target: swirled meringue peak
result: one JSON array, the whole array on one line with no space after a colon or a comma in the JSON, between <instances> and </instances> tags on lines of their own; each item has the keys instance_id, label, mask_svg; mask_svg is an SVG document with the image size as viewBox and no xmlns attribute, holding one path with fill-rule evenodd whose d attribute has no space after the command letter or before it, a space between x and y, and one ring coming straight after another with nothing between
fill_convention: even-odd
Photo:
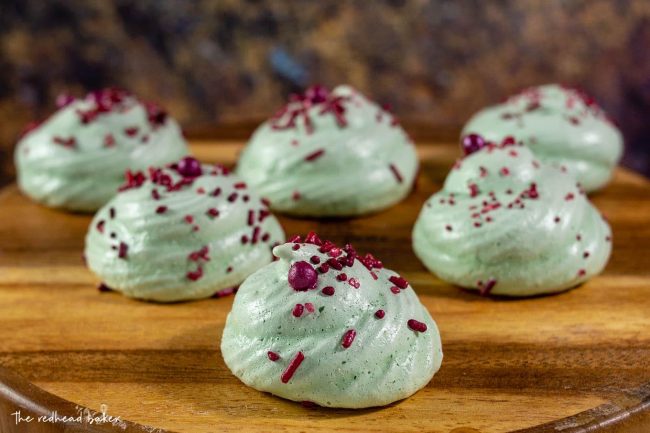
<instances>
[{"instance_id":1,"label":"swirled meringue peak","mask_svg":"<svg viewBox=\"0 0 650 433\"><path fill-rule=\"evenodd\" d=\"M331 91L319 86L313 86L302 95L294 95L287 105L257 129L242 154L237 167L238 174L270 201L273 209L284 213L306 216L353 216L372 212L391 206L405 197L411 189L418 166L417 156L412 142L393 115L348 86L340 86Z\"/></svg>"},{"instance_id":2,"label":"swirled meringue peak","mask_svg":"<svg viewBox=\"0 0 650 433\"><path fill-rule=\"evenodd\" d=\"M114 89L105 89L90 93L84 98L78 99L68 96L60 96L57 101L59 109L43 123L28 130L17 145L15 156L19 186L24 193L34 200L49 206L75 211L95 211L115 195L126 170L143 170L150 166L160 166L177 160L189 152L178 124L160 108L153 104L142 102L126 91Z\"/></svg>"},{"instance_id":3,"label":"swirled meringue peak","mask_svg":"<svg viewBox=\"0 0 650 433\"><path fill-rule=\"evenodd\" d=\"M609 181L614 168L621 158L623 147L623 139L620 132L592 97L579 90L554 84L527 89L509 98L503 103L483 109L473 116L463 129L463 145L467 146L466 137L471 134L477 134L488 140L498 142L508 136L515 136L531 149L540 160L564 169L576 178L588 193L601 188Z\"/></svg>"},{"instance_id":4,"label":"swirled meringue peak","mask_svg":"<svg viewBox=\"0 0 650 433\"><path fill-rule=\"evenodd\" d=\"M435 323L407 281L394 272L384 268L380 261L371 255L359 256L350 244L341 248L310 233L303 242L297 235L287 243L276 247L273 252L279 259L250 276L240 287L225 325L221 345L221 352L229 369L248 386L291 400L314 403L325 407L360 408L385 405L410 396L428 383L441 364L442 356L440 337Z\"/></svg>"},{"instance_id":5,"label":"swirled meringue peak","mask_svg":"<svg viewBox=\"0 0 650 433\"><path fill-rule=\"evenodd\" d=\"M160 302L191 300L229 293L250 274L272 260L271 248L284 240L284 234L277 220L268 210L265 202L249 190L247 185L223 167L203 165L193 158L186 157L179 162L163 168L151 169L147 172L127 173L127 178L119 193L96 213L86 237L85 257L87 264L104 282L101 286L122 292L129 297Z\"/></svg>"},{"instance_id":6,"label":"swirled meringue peak","mask_svg":"<svg viewBox=\"0 0 650 433\"><path fill-rule=\"evenodd\" d=\"M481 139L482 146L458 162L447 177L443 189L427 200L416 222L413 233L413 246L416 254L429 269L444 280L466 288L479 290L481 294L525 296L561 291L575 286L598 274L605 266L611 253L611 234L610 227L571 176L554 167L539 162L528 148L509 136L499 145Z\"/></svg>"}]
</instances>

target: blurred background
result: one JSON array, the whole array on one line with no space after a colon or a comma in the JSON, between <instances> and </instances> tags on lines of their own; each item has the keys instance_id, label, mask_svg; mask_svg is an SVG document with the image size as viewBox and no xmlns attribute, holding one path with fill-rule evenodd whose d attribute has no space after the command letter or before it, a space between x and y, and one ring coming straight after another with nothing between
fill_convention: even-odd
<instances>
[{"instance_id":1,"label":"blurred background","mask_svg":"<svg viewBox=\"0 0 650 433\"><path fill-rule=\"evenodd\" d=\"M314 82L334 86L348 82L379 102L391 105L415 139L456 141L462 125L474 111L526 86L556 81L581 87L592 94L619 124L626 138L625 165L645 174L650 174L650 17L650 0L508 0L487 2L479 0L285 1L257 0L139 0L89 1L1 0L0 11L0 182L7 182L13 176L12 151L20 132L29 121L43 118L53 110L56 94L66 91L77 95L106 86L119 86L162 104L180 121L189 137L246 138L257 124L282 104L287 95Z\"/></svg>"}]
</instances>

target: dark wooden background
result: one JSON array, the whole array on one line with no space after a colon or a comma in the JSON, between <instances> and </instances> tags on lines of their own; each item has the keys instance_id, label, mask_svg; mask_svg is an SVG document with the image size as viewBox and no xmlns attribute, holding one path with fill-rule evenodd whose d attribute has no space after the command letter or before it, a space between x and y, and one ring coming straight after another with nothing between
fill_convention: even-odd
<instances>
[{"instance_id":1,"label":"dark wooden background","mask_svg":"<svg viewBox=\"0 0 650 433\"><path fill-rule=\"evenodd\" d=\"M382 102L390 103L414 134L454 136L471 113L524 86L555 81L581 86L596 96L623 129L628 145L624 164L649 174L650 98L650 0L507 0L491 2L476 0L289 1L125 0L105 1L3 0L0 4L0 177L6 182L12 175L11 153L20 129L30 120L44 117L52 108L57 92L68 91L80 94L89 89L116 84L162 103L180 120L190 136L247 135L255 124L281 104L287 94L316 81L331 85L348 82Z\"/></svg>"}]
</instances>

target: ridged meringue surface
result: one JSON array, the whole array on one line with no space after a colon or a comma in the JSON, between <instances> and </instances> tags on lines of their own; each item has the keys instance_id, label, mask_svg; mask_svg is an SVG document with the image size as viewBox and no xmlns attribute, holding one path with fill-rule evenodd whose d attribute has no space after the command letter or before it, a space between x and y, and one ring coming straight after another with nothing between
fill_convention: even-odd
<instances>
[{"instance_id":1,"label":"ridged meringue surface","mask_svg":"<svg viewBox=\"0 0 650 433\"><path fill-rule=\"evenodd\" d=\"M279 259L250 276L242 285L236 296L223 333L221 349L226 364L234 374L249 386L290 400L311 402L325 407L360 408L385 405L411 395L428 383L441 364L442 356L440 337L435 323L408 283L392 271L385 269L373 257L358 258L350 247L340 249L328 243L305 243L295 240L277 247L273 251ZM299 291L292 287L290 271L298 262L307 263L319 273L314 287Z\"/></svg>"},{"instance_id":2,"label":"ridged meringue surface","mask_svg":"<svg viewBox=\"0 0 650 433\"><path fill-rule=\"evenodd\" d=\"M444 280L463 287L497 295L524 296L562 291L582 283L602 271L608 260L611 250L611 229L598 211L589 201L572 176L538 161L528 147L506 144L498 145L490 144L459 161L449 174L442 190L427 200L416 222L413 232L413 246L416 253L428 269Z\"/></svg>"},{"instance_id":3,"label":"ridged meringue surface","mask_svg":"<svg viewBox=\"0 0 650 433\"><path fill-rule=\"evenodd\" d=\"M189 300L209 297L222 290L237 286L249 275L272 260L271 247L284 241L284 234L278 222L258 196L249 190L245 183L222 167L204 165L200 175L190 177L180 175L175 167L151 170L146 174L131 174L124 190L98 211L93 220L86 236L85 258L90 269L102 279L105 285L130 297L161 302ZM184 160L197 161L190 158Z\"/></svg>"},{"instance_id":4,"label":"ridged meringue surface","mask_svg":"<svg viewBox=\"0 0 650 433\"><path fill-rule=\"evenodd\" d=\"M388 207L402 200L410 192L418 166L418 161L414 146L393 115L348 86L338 86L331 93L321 88L311 88L303 96L294 98L288 105L257 129L244 150L238 163L237 173L263 196L269 199L274 210L290 214L308 216L348 216L368 213Z\"/></svg>"},{"instance_id":5,"label":"ridged meringue surface","mask_svg":"<svg viewBox=\"0 0 650 433\"><path fill-rule=\"evenodd\" d=\"M623 139L621 133L592 98L578 90L554 84L530 88L509 98L503 103L483 109L473 116L463 129L463 135L478 134L490 141L499 142L507 136L515 136L532 150L539 159L555 166L564 168L577 179L585 190L589 192L602 188L610 179L614 168L621 158L623 147Z\"/></svg>"},{"instance_id":6,"label":"ridged meringue surface","mask_svg":"<svg viewBox=\"0 0 650 433\"><path fill-rule=\"evenodd\" d=\"M75 211L93 211L99 208L115 195L127 169L140 170L173 162L188 154L187 146L177 123L163 111L154 105L144 103L125 91L108 89L92 93L81 99L70 99L44 122L24 135L17 145L15 156L19 187L29 197L48 206Z\"/></svg>"}]
</instances>

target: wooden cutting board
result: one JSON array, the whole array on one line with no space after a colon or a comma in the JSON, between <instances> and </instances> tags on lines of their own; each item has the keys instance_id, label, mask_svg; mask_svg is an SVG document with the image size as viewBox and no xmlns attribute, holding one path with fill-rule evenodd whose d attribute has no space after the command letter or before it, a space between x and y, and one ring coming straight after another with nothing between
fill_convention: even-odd
<instances>
[{"instance_id":1,"label":"wooden cutting board","mask_svg":"<svg viewBox=\"0 0 650 433\"><path fill-rule=\"evenodd\" d=\"M592 199L609 219L614 231L614 251L606 272L581 287L559 295L521 300L486 299L451 286L430 275L415 257L410 246L410 230L424 200L439 189L459 150L451 145L420 146L423 165L415 191L404 202L380 214L357 219L328 221L280 219L288 235L313 230L337 242L353 242L359 251L371 251L410 281L440 327L445 357L441 369L428 386L410 398L385 408L354 411L304 407L246 387L227 371L219 352L219 338L233 297L170 305L135 302L116 293L99 293L96 278L81 263L83 240L90 216L63 214L32 203L10 185L0 195L0 432L154 431L197 432L236 431L401 431L453 433L500 432L522 429L527 432L650 432L650 181L619 168L611 185ZM121 425L89 425L18 422L11 414L20 409L21 415L58 413L75 416L80 405L122 419ZM194 143L195 153L205 161L234 162L240 143Z\"/></svg>"}]
</instances>

